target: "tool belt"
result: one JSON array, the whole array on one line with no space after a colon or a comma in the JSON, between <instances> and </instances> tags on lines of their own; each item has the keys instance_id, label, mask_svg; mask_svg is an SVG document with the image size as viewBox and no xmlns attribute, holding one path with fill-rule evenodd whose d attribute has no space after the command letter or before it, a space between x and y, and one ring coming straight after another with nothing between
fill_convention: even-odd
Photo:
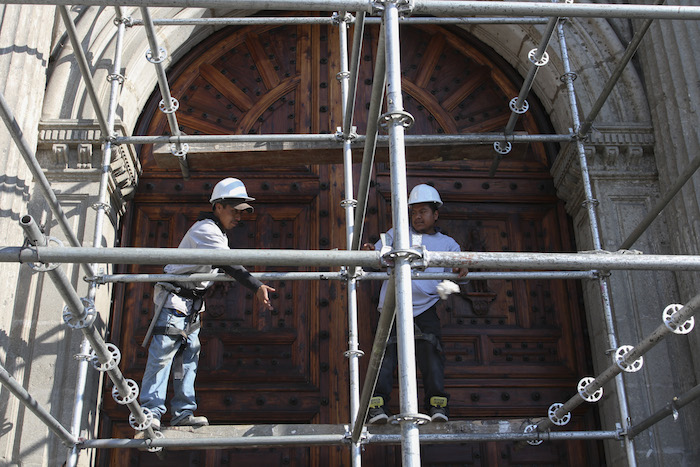
<instances>
[{"instance_id":1,"label":"tool belt","mask_svg":"<svg viewBox=\"0 0 700 467\"><path fill-rule=\"evenodd\" d=\"M201 322L198 312L194 312L184 318L186 323L184 330L171 326L156 326L153 330L153 334L173 336L180 336L186 343L188 335L195 331L201 327Z\"/></svg>"},{"instance_id":2,"label":"tool belt","mask_svg":"<svg viewBox=\"0 0 700 467\"><path fill-rule=\"evenodd\" d=\"M431 333L423 333L416 323L414 323L414 340L423 340L428 342L433 345L438 352L442 354L443 353L443 349L440 341L436 335ZM391 335L386 344L397 344L397 339L396 335Z\"/></svg>"}]
</instances>

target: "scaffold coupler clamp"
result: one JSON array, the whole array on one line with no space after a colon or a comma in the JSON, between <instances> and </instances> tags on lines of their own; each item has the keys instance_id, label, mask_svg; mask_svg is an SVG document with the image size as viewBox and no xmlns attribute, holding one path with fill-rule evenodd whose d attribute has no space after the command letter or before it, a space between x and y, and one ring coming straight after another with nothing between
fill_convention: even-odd
<instances>
[{"instance_id":1,"label":"scaffold coupler clamp","mask_svg":"<svg viewBox=\"0 0 700 467\"><path fill-rule=\"evenodd\" d=\"M376 0L372 5L372 14L376 14L385 10L385 5L391 3L396 4L400 15L405 16L410 16L414 8L414 0Z\"/></svg>"},{"instance_id":2,"label":"scaffold coupler clamp","mask_svg":"<svg viewBox=\"0 0 700 467\"><path fill-rule=\"evenodd\" d=\"M131 27L134 25L133 18L130 16L121 16L123 17L114 18L113 22L117 27L121 24L123 24L127 27Z\"/></svg>"},{"instance_id":3,"label":"scaffold coupler clamp","mask_svg":"<svg viewBox=\"0 0 700 467\"><path fill-rule=\"evenodd\" d=\"M42 262L39 264L32 262L25 263L34 271L39 272L48 272L56 269L60 265L57 263L46 263ZM23 248L29 248L35 251L38 259L40 255L36 248L30 248L33 247L41 246L38 241L34 242L28 238L25 237ZM53 243L59 247L64 247L63 243L58 239L54 237L45 236L45 242L44 246L48 247Z\"/></svg>"},{"instance_id":4,"label":"scaffold coupler clamp","mask_svg":"<svg viewBox=\"0 0 700 467\"><path fill-rule=\"evenodd\" d=\"M355 20L354 16L350 13L346 11L342 15L338 12L334 12L331 17L332 24L337 26L338 25L342 22L349 23L353 23Z\"/></svg>"},{"instance_id":5,"label":"scaffold coupler clamp","mask_svg":"<svg viewBox=\"0 0 700 467\"><path fill-rule=\"evenodd\" d=\"M387 244L387 237L385 233L380 234L380 239L382 244L382 248L380 250L380 257L381 265L385 267L389 267L393 266L393 258L390 257L390 254L393 249L392 245Z\"/></svg>"},{"instance_id":6,"label":"scaffold coupler clamp","mask_svg":"<svg viewBox=\"0 0 700 467\"><path fill-rule=\"evenodd\" d=\"M539 429L537 424L530 424L525 427L524 432L527 434L532 433L536 433L536 438L531 440L525 441L530 445L537 446L543 443L543 439L540 438L542 433Z\"/></svg>"},{"instance_id":7,"label":"scaffold coupler clamp","mask_svg":"<svg viewBox=\"0 0 700 467\"><path fill-rule=\"evenodd\" d=\"M618 439L623 439L627 434L627 430L623 428L622 424L618 422L615 425Z\"/></svg>"},{"instance_id":8,"label":"scaffold coupler clamp","mask_svg":"<svg viewBox=\"0 0 700 467\"><path fill-rule=\"evenodd\" d=\"M351 126L350 131L347 137L344 135L342 127L337 127L334 135L337 141L348 141L352 142L358 138L357 127L355 126ZM336 79L340 80L344 78L344 72L339 72ZM347 73L349 77L349 72L347 72Z\"/></svg>"},{"instance_id":9,"label":"scaffold coupler clamp","mask_svg":"<svg viewBox=\"0 0 700 467\"><path fill-rule=\"evenodd\" d=\"M364 424L357 444L364 444L368 442L369 434L366 426ZM344 425L345 432L343 441L349 445L352 441L352 431L350 425Z\"/></svg>"}]
</instances>

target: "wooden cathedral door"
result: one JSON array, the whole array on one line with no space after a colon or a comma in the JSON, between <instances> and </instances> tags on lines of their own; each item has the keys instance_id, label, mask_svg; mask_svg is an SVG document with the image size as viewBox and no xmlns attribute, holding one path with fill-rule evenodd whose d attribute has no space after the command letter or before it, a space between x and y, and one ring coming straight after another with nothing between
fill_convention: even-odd
<instances>
[{"instance_id":1,"label":"wooden cathedral door","mask_svg":"<svg viewBox=\"0 0 700 467\"><path fill-rule=\"evenodd\" d=\"M201 336L203 347L197 382L200 411L214 424L321 423L340 424L349 422L347 351L347 302L344 283L337 281L275 281L274 311L268 312L253 304L251 293L234 283L220 283L209 292ZM446 354L446 377L453 420L545 417L548 404L568 399L588 368L579 289L574 281L474 281L465 295L440 303ZM228 232L231 248L322 250L346 248L343 202L343 174L340 149L321 151L213 152L191 156L192 179L183 182L176 165L157 157L150 146L140 148L144 174L122 224L122 246L175 247L200 211L209 209L207 201L213 185L226 175L241 178L256 201L254 213L245 215L242 225ZM279 25L225 28L206 39L168 70L173 95L180 103L178 118L185 134L333 133L341 125L337 33L333 26ZM493 178L487 176L494 150L481 146L427 146L409 149L409 184L433 183L446 202L438 223L467 250L500 251L574 251L569 221L555 192L548 167L557 148L517 144ZM406 108L417 120L408 134L449 134L501 131L509 117L508 101L518 93L518 76L496 54L461 30L430 26L402 27L402 66ZM230 465L349 466L347 447L300 447L171 452L164 461L147 452L114 450L100 454L100 465ZM423 446L424 465L576 465L575 459L597 459L597 443L569 442L516 450L511 442ZM121 367L126 376L140 382L147 355L140 345L153 309L151 284L116 285L109 338L123 350ZM364 240L371 241L391 226L389 176L385 151L378 151ZM378 29L369 26L362 53L355 125L363 135L369 102ZM380 284L362 283L358 294L361 348L369 353L377 318L376 299ZM133 437L125 409L105 397L102 436ZM167 120L157 110L160 96L154 95L142 115L136 134L168 134ZM400 464L399 446L368 446L362 464L383 466ZM530 113L522 116L516 131L548 132L546 116L533 97ZM574 414L576 428L595 428L592 410ZM124 272L162 272L162 266L123 266ZM320 270L315 268L250 268L259 271Z\"/></svg>"}]
</instances>

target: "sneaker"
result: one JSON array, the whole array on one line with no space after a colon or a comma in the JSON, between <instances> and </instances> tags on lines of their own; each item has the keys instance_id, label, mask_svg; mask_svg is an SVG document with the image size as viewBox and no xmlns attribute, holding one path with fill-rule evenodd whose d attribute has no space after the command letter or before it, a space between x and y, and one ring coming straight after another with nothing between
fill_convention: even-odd
<instances>
[{"instance_id":1,"label":"sneaker","mask_svg":"<svg viewBox=\"0 0 700 467\"><path fill-rule=\"evenodd\" d=\"M153 430L158 431L160 431L161 427L160 419L154 418L153 418L150 426Z\"/></svg>"},{"instance_id":2,"label":"sneaker","mask_svg":"<svg viewBox=\"0 0 700 467\"><path fill-rule=\"evenodd\" d=\"M367 424L386 424L388 420L388 416L382 407L375 407L369 409Z\"/></svg>"},{"instance_id":3,"label":"sneaker","mask_svg":"<svg viewBox=\"0 0 700 467\"><path fill-rule=\"evenodd\" d=\"M191 413L184 416L171 420L171 426L193 426L197 427L200 426L205 426L209 425L208 419L203 416L195 416Z\"/></svg>"},{"instance_id":4,"label":"sneaker","mask_svg":"<svg viewBox=\"0 0 700 467\"><path fill-rule=\"evenodd\" d=\"M448 418L446 408L442 407L430 407L430 412L431 422L447 422Z\"/></svg>"}]
</instances>

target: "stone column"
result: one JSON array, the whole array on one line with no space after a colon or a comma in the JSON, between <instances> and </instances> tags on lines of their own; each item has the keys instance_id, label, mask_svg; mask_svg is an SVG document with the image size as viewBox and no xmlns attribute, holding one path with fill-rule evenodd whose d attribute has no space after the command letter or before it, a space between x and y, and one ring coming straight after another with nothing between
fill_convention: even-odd
<instances>
[{"instance_id":1,"label":"stone column","mask_svg":"<svg viewBox=\"0 0 700 467\"><path fill-rule=\"evenodd\" d=\"M656 165L658 169L661 193L665 193L695 158L700 157L700 118L697 107L700 97L700 48L696 45L700 39L700 24L696 21L654 21L638 53L650 106L650 113L654 128ZM700 174L696 173L661 215L668 231L673 233L670 237L670 249L673 254L700 254ZM700 382L700 335L697 328L686 337L678 337L686 342L694 364L669 396L681 394ZM678 300L681 304L700 292L700 273L676 273L679 290ZM697 439L700 434L700 409L696 403L681 411L680 421L687 424L687 434ZM688 456L695 464L700 463L700 446L694 443L688 446ZM697 5L696 0L669 0L666 4L687 5Z\"/></svg>"},{"instance_id":2,"label":"stone column","mask_svg":"<svg viewBox=\"0 0 700 467\"><path fill-rule=\"evenodd\" d=\"M49 59L55 8L26 5L0 5L0 89L14 114L30 146L36 148L38 126L46 81L46 71ZM30 383L33 376L52 364L53 360L44 358L48 350L42 346L47 336L37 329L35 312L38 305L30 293L30 287L38 279L25 267L18 264L2 263L0 269L3 285L0 289L0 360L7 370L44 405L50 400L51 387L33 387ZM18 222L21 216L28 212L27 205L33 183L31 175L4 124L0 124L0 245L21 246L24 236ZM0 437L0 464L12 465L41 459L44 446L25 444L23 440L24 435L39 427L35 416L21 406L18 400L3 388L0 394L0 417L3 421Z\"/></svg>"},{"instance_id":3,"label":"stone column","mask_svg":"<svg viewBox=\"0 0 700 467\"><path fill-rule=\"evenodd\" d=\"M603 250L614 251L641 220L658 198L659 186L657 180L651 128L636 125L598 126L586 143L586 153L594 196L599 204L597 209ZM609 276L617 345L636 345L662 323L662 312L667 305L678 301L673 273L652 271L612 271ZM673 334L648 353L640 372L623 374L632 424L639 423L668 402L679 384L686 376L691 363L687 358L687 341ZM687 436L688 425L667 419L635 438L636 459L639 466L683 464L684 457L693 444ZM587 212L581 205L583 198L578 157L575 146L559 155L553 171L560 195L567 201L567 209L574 219L578 250L586 250L592 248ZM612 356L615 349L611 349L601 299L598 280L583 283L594 368L597 374L612 364ZM669 236L664 223L656 223L633 247L645 253L670 254ZM614 382L604 386L604 398L598 403L603 429L613 429L620 420ZM625 465L626 455L620 442L606 442L606 454L609 465Z\"/></svg>"}]
</instances>

